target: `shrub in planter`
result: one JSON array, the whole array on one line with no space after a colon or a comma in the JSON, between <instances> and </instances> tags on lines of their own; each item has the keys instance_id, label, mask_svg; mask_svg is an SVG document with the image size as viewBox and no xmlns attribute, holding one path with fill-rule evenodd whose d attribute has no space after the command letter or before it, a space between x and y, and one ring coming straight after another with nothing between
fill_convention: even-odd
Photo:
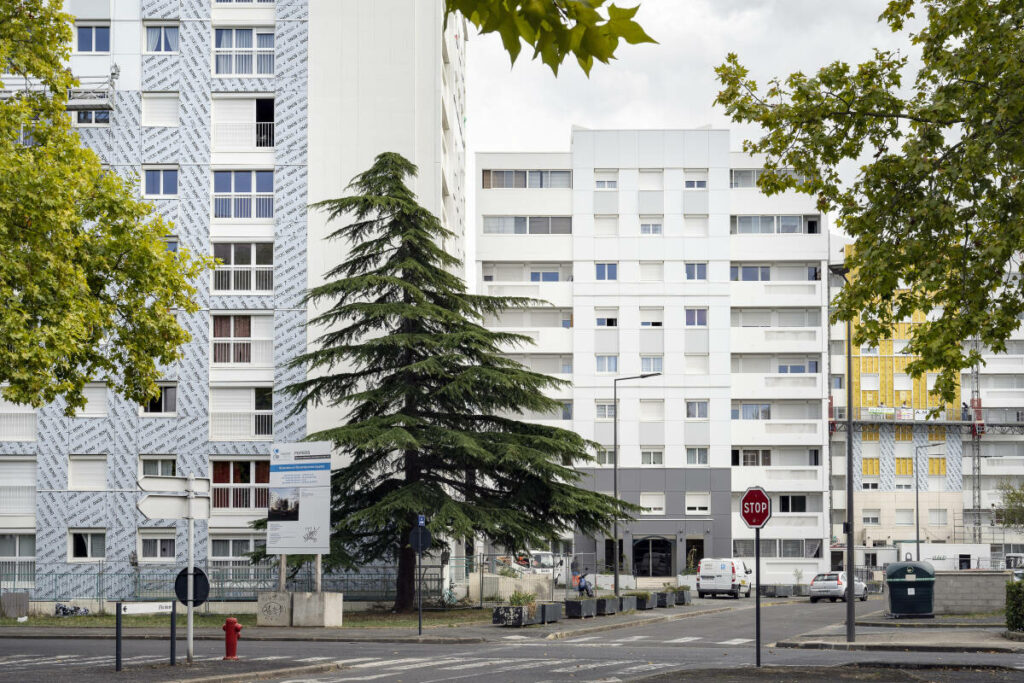
<instances>
[{"instance_id":1,"label":"shrub in planter","mask_svg":"<svg viewBox=\"0 0 1024 683\"><path fill-rule=\"evenodd\" d=\"M636 598L636 610L650 610L654 608L654 602L651 593L647 592L633 592L627 595Z\"/></svg>"},{"instance_id":2,"label":"shrub in planter","mask_svg":"<svg viewBox=\"0 0 1024 683\"><path fill-rule=\"evenodd\" d=\"M502 606L494 608L492 615L492 624L519 627L538 623L540 615L534 593L522 593L517 591L513 593L509 600L509 606Z\"/></svg>"},{"instance_id":3,"label":"shrub in planter","mask_svg":"<svg viewBox=\"0 0 1024 683\"><path fill-rule=\"evenodd\" d=\"M583 599L568 599L564 601L565 609L565 616L568 618L580 618L595 617L597 613L597 598L585 598Z\"/></svg>"},{"instance_id":4,"label":"shrub in planter","mask_svg":"<svg viewBox=\"0 0 1024 683\"><path fill-rule=\"evenodd\" d=\"M597 605L596 610L598 615L613 615L616 613L618 606L618 599L613 597L607 598L597 598Z\"/></svg>"},{"instance_id":5,"label":"shrub in planter","mask_svg":"<svg viewBox=\"0 0 1024 683\"><path fill-rule=\"evenodd\" d=\"M656 597L656 607L661 608L667 608L675 606L675 593L674 592L658 592L654 594Z\"/></svg>"},{"instance_id":6,"label":"shrub in planter","mask_svg":"<svg viewBox=\"0 0 1024 683\"><path fill-rule=\"evenodd\" d=\"M634 595L624 595L618 598L619 603L618 608L619 613L634 611L637 609L637 597Z\"/></svg>"},{"instance_id":7,"label":"shrub in planter","mask_svg":"<svg viewBox=\"0 0 1024 683\"><path fill-rule=\"evenodd\" d=\"M1011 581L1007 583L1006 592L1006 605L1005 610L1007 630L1013 632L1024 632L1024 582L1017 582Z\"/></svg>"}]
</instances>

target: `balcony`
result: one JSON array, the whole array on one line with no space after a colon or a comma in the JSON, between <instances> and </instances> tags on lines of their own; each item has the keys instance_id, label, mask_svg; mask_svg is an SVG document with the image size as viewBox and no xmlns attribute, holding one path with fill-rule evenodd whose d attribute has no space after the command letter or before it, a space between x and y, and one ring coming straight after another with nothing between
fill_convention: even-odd
<instances>
[{"instance_id":1,"label":"balcony","mask_svg":"<svg viewBox=\"0 0 1024 683\"><path fill-rule=\"evenodd\" d=\"M485 295L494 296L526 297L546 301L554 306L562 308L571 308L573 304L572 289L572 282L538 282L516 281L488 281L481 283L480 289Z\"/></svg>"},{"instance_id":2,"label":"balcony","mask_svg":"<svg viewBox=\"0 0 1024 683\"><path fill-rule=\"evenodd\" d=\"M256 440L263 441L273 440L273 411L224 411L224 412L210 412L210 439L216 441Z\"/></svg>"},{"instance_id":3,"label":"balcony","mask_svg":"<svg viewBox=\"0 0 1024 683\"><path fill-rule=\"evenodd\" d=\"M229 292L272 292L274 287L274 265L248 266L231 266L219 265L215 267L213 287L214 293Z\"/></svg>"},{"instance_id":4,"label":"balcony","mask_svg":"<svg viewBox=\"0 0 1024 683\"><path fill-rule=\"evenodd\" d=\"M823 467L803 466L747 466L731 468L732 486L733 491L741 491L754 486L760 486L771 492L821 492L824 487L824 480Z\"/></svg>"},{"instance_id":5,"label":"balcony","mask_svg":"<svg viewBox=\"0 0 1024 683\"><path fill-rule=\"evenodd\" d=\"M275 122L222 122L214 124L213 145L213 151L273 151L275 144Z\"/></svg>"},{"instance_id":6,"label":"balcony","mask_svg":"<svg viewBox=\"0 0 1024 683\"><path fill-rule=\"evenodd\" d=\"M213 485L212 490L212 505L214 513L233 511L265 511L269 504L269 487L265 484L247 485L232 485Z\"/></svg>"},{"instance_id":7,"label":"balcony","mask_svg":"<svg viewBox=\"0 0 1024 683\"><path fill-rule=\"evenodd\" d=\"M221 367L273 367L274 343L272 339L213 339L211 361L214 366Z\"/></svg>"},{"instance_id":8,"label":"balcony","mask_svg":"<svg viewBox=\"0 0 1024 683\"><path fill-rule=\"evenodd\" d=\"M214 219L261 221L267 221L274 219L274 193L222 193L213 195Z\"/></svg>"},{"instance_id":9,"label":"balcony","mask_svg":"<svg viewBox=\"0 0 1024 683\"><path fill-rule=\"evenodd\" d=\"M823 375L807 373L786 374L734 373L731 376L731 396L735 398L796 399L810 399L824 397Z\"/></svg>"},{"instance_id":10,"label":"balcony","mask_svg":"<svg viewBox=\"0 0 1024 683\"><path fill-rule=\"evenodd\" d=\"M492 328L498 332L520 334L528 337L534 340L534 345L525 344L514 348L514 352L571 354L573 350L573 332L571 328L546 327L529 329L513 328Z\"/></svg>"},{"instance_id":11,"label":"balcony","mask_svg":"<svg viewBox=\"0 0 1024 683\"><path fill-rule=\"evenodd\" d=\"M822 353L821 327L799 327L795 328L779 327L732 327L731 332L731 341L730 352L735 353Z\"/></svg>"},{"instance_id":12,"label":"balcony","mask_svg":"<svg viewBox=\"0 0 1024 683\"><path fill-rule=\"evenodd\" d=\"M37 420L36 412L17 408L15 410L0 412L0 441L11 441L16 442L35 441Z\"/></svg>"},{"instance_id":13,"label":"balcony","mask_svg":"<svg viewBox=\"0 0 1024 683\"><path fill-rule=\"evenodd\" d=\"M730 234L730 258L734 261L797 260L819 261L827 258L828 250L827 234L821 233L815 234L794 233L790 234Z\"/></svg>"},{"instance_id":14,"label":"balcony","mask_svg":"<svg viewBox=\"0 0 1024 683\"><path fill-rule=\"evenodd\" d=\"M34 515L36 511L35 499L36 495L36 487L32 485L0 485L0 515Z\"/></svg>"},{"instance_id":15,"label":"balcony","mask_svg":"<svg viewBox=\"0 0 1024 683\"><path fill-rule=\"evenodd\" d=\"M820 445L823 439L821 419L772 419L770 420L734 420L730 421L732 442L739 444L795 445Z\"/></svg>"},{"instance_id":16,"label":"balcony","mask_svg":"<svg viewBox=\"0 0 1024 683\"><path fill-rule=\"evenodd\" d=\"M795 281L730 281L730 305L736 307L779 306L806 307L815 307L824 305L820 281Z\"/></svg>"}]
</instances>

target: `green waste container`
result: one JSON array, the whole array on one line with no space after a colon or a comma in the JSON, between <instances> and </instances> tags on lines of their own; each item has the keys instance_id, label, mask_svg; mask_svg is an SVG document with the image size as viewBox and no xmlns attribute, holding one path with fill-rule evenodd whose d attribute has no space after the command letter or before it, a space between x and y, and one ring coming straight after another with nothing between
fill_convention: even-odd
<instances>
[{"instance_id":1,"label":"green waste container","mask_svg":"<svg viewBox=\"0 0 1024 683\"><path fill-rule=\"evenodd\" d=\"M901 562L889 564L886 568L886 581L889 600L889 616L896 618L906 617L915 618L933 618L935 570L931 564L924 562Z\"/></svg>"}]
</instances>

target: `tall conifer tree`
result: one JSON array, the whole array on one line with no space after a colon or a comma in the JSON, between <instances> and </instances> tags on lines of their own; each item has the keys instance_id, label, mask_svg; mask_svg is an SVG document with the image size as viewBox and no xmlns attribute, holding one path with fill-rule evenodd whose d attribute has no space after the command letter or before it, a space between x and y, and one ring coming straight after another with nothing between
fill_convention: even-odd
<instances>
[{"instance_id":1,"label":"tall conifer tree","mask_svg":"<svg viewBox=\"0 0 1024 683\"><path fill-rule=\"evenodd\" d=\"M544 392L565 385L563 381L530 371L501 353L532 342L523 335L489 330L482 325L485 316L540 304L528 299L471 295L453 271L461 262L438 246L444 240L456 237L419 203L405 181L417 172L416 166L396 153L384 153L349 185L350 196L313 205L344 225L329 236L349 243L348 259L327 273L327 282L306 294L317 311L309 324L321 332L313 350L291 361L308 371L308 379L285 388L297 400L296 411L317 405L340 406L348 412L345 422L311 435L311 439L332 441L347 457L348 464L332 477L332 551L327 566L351 566L383 559L398 560L396 611L413 607L415 583L415 555L408 542L419 513L427 516L434 538L461 539L481 535L504 548L517 549L544 542L571 528L593 533L608 527L616 515L627 517L633 507L576 485L580 477L572 465L591 461L590 444L572 431L516 419L523 414L559 414L564 407Z\"/></svg>"}]
</instances>

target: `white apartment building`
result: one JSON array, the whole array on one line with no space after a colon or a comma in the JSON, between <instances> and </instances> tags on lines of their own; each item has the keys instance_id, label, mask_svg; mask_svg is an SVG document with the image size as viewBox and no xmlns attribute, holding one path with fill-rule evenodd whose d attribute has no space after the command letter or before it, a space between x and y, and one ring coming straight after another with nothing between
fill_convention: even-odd
<instances>
[{"instance_id":1,"label":"white apartment building","mask_svg":"<svg viewBox=\"0 0 1024 683\"><path fill-rule=\"evenodd\" d=\"M826 384L825 380L827 293L820 276L828 255L828 236L811 198L793 193L768 198L754 186L761 162L731 150L728 130L600 131L575 128L568 153L484 153L478 154L476 286L481 293L535 297L551 304L505 314L488 323L530 335L537 345L509 352L529 367L573 382L556 396L564 404L558 415L529 416L572 429L602 445L596 464L583 470L586 487L613 493L613 426L618 412L618 477L620 498L643 507L636 519L620 525L621 563L637 576L670 576L705 557L754 557L753 534L738 518L738 500L747 486L763 485L773 498L775 516L762 533L763 580L791 584L801 572L805 581L827 565L828 511ZM600 568L614 566L614 540L576 536L574 551ZM613 402L613 379L660 371L660 376L619 382L617 406Z\"/></svg>"},{"instance_id":2,"label":"white apartment building","mask_svg":"<svg viewBox=\"0 0 1024 683\"><path fill-rule=\"evenodd\" d=\"M64 7L75 19L70 69L83 81L69 113L83 140L112 170L139 175L139 192L175 225L167 246L218 256L224 263L198 283L199 312L180 318L192 336L181 361L167 369L161 398L143 407L131 404L98 383L87 388L88 406L75 418L64 417L61 404L32 409L0 402L0 585L34 588L33 600L131 595L138 570L185 563L185 523L175 520L145 520L136 509L138 477L143 474L190 475L213 478L212 518L197 525L197 563L208 570L248 568L247 553L264 541L249 523L267 515L270 442L296 441L344 416L328 409L290 415L291 404L278 389L302 377L284 364L307 347L303 293L344 257L345 245L323 241L333 227L307 204L344 195L349 181L383 151L398 151L420 166L413 184L421 201L458 236L445 247L461 256L464 227L464 112L465 24L455 17L445 27L443 0L65 0Z\"/></svg>"}]
</instances>

